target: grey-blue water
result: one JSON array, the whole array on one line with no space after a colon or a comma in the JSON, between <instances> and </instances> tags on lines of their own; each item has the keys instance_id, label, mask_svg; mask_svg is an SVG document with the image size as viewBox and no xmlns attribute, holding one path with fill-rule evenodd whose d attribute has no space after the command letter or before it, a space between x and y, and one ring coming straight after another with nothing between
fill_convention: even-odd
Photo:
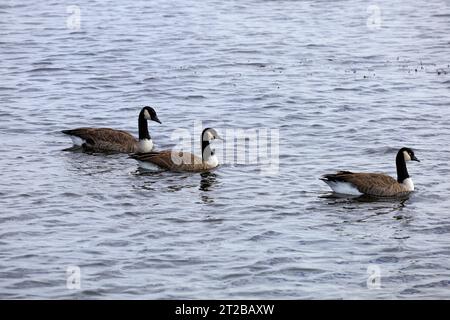
<instances>
[{"instance_id":1,"label":"grey-blue water","mask_svg":"<svg viewBox=\"0 0 450 320\"><path fill-rule=\"evenodd\" d=\"M134 299L155 298L279 298L298 299L449 298L450 264L450 67L450 1L274 1L252 0L230 1L96 1L80 0L62 4L57 1L2 1L0 8L0 298L41 298ZM278 175L262 175L258 164L224 164L210 175L171 173L148 174L139 169L137 163L123 154L106 155L61 151L72 144L59 130L85 126L111 127L137 133L137 115L142 105L154 106L163 125L151 123L150 131L158 149L172 146L171 134L178 128L193 130L194 120L216 128L259 128L280 129L280 165ZM395 176L395 153L402 146L412 147L422 162L408 165L417 191L404 200L364 201L334 197L319 176L339 169L382 172ZM67 283L67 267L79 266L81 274L80 289ZM367 283L371 270L377 271L374 281Z\"/></svg>"}]
</instances>

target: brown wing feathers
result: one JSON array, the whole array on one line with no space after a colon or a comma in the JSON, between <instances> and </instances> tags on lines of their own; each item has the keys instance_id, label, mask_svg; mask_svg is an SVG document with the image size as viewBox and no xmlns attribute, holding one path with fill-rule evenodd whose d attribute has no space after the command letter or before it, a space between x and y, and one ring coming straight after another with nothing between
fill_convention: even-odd
<instances>
[{"instance_id":1,"label":"brown wing feathers","mask_svg":"<svg viewBox=\"0 0 450 320\"><path fill-rule=\"evenodd\" d=\"M134 154L130 156L130 157L139 161L150 162L164 169L170 169L174 164L171 158L171 151L164 150L164 151L157 152L153 152L138 154Z\"/></svg>"},{"instance_id":2,"label":"brown wing feathers","mask_svg":"<svg viewBox=\"0 0 450 320\"><path fill-rule=\"evenodd\" d=\"M129 133L124 131L107 128L78 128L71 130L63 130L62 132L66 134L76 136L86 141L86 145L84 147L95 150L108 150L122 152L135 152L137 149L137 140Z\"/></svg>"},{"instance_id":3,"label":"brown wing feathers","mask_svg":"<svg viewBox=\"0 0 450 320\"><path fill-rule=\"evenodd\" d=\"M209 169L205 163L203 163L201 158L196 156L192 153L179 151L177 156L181 163L177 163L173 161L172 156L172 150L166 150L159 152L152 152L140 154L134 154L130 157L139 161L149 162L154 164L164 169L176 171L190 171L192 172L208 170Z\"/></svg>"},{"instance_id":4,"label":"brown wing feathers","mask_svg":"<svg viewBox=\"0 0 450 320\"><path fill-rule=\"evenodd\" d=\"M349 183L356 187L360 192L365 194L377 196L394 196L403 193L407 191L404 186L399 183L393 178L389 176L383 174L369 173L354 173L346 171L341 171L335 174L330 174L323 176L323 180L326 180L336 182L344 182Z\"/></svg>"}]
</instances>

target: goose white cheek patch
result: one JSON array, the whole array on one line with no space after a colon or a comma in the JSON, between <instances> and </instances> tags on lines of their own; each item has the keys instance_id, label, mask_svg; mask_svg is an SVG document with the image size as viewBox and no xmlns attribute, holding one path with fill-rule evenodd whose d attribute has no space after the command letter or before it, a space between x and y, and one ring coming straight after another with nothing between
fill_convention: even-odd
<instances>
[{"instance_id":1,"label":"goose white cheek patch","mask_svg":"<svg viewBox=\"0 0 450 320\"><path fill-rule=\"evenodd\" d=\"M209 141L214 139L214 137L212 133L208 131L207 131L204 136L204 141Z\"/></svg>"},{"instance_id":2,"label":"goose white cheek patch","mask_svg":"<svg viewBox=\"0 0 450 320\"><path fill-rule=\"evenodd\" d=\"M408 152L404 151L403 152L403 153L405 161L411 161L411 158Z\"/></svg>"}]
</instances>

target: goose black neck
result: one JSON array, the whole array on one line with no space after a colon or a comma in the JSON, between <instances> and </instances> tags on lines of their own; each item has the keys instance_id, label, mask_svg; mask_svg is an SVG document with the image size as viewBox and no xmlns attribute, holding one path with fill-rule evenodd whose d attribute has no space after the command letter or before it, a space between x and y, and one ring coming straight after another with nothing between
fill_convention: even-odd
<instances>
[{"instance_id":1,"label":"goose black neck","mask_svg":"<svg viewBox=\"0 0 450 320\"><path fill-rule=\"evenodd\" d=\"M141 112L139 116L138 122L139 136L139 140L147 139L150 140L151 138L148 129L148 123L144 116L143 112Z\"/></svg>"},{"instance_id":2,"label":"goose black neck","mask_svg":"<svg viewBox=\"0 0 450 320\"><path fill-rule=\"evenodd\" d=\"M202 139L202 159L203 161L207 161L212 153L210 149L210 141L203 141Z\"/></svg>"},{"instance_id":3,"label":"goose black neck","mask_svg":"<svg viewBox=\"0 0 450 320\"><path fill-rule=\"evenodd\" d=\"M397 170L397 180L399 183L403 183L408 177L409 179L409 174L407 168L406 163L403 152L402 151L397 154L396 162Z\"/></svg>"}]
</instances>

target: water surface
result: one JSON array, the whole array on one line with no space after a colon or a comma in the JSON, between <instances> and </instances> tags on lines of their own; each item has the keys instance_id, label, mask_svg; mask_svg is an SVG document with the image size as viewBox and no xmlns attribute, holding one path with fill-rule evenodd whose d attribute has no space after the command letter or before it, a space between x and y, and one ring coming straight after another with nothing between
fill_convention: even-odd
<instances>
[{"instance_id":1,"label":"water surface","mask_svg":"<svg viewBox=\"0 0 450 320\"><path fill-rule=\"evenodd\" d=\"M450 269L450 201L449 166L450 112L450 3L446 1L377 2L381 13L380 25L367 25L370 2L357 0L341 1L141 1L130 2L76 0L81 11L80 30L67 28L68 8L55 1L3 1L0 5L0 174L0 298L85 298L93 299L229 298L346 299L367 298L449 298ZM280 129L280 170L278 175L261 175L259 165L225 164L211 174L143 173L134 160L122 155L97 155L63 151L71 142L59 130L83 126L105 126L137 132L137 112L144 105L154 106L163 124L151 123L150 130L158 149L172 146L171 132L179 127L192 130L195 120L217 128L271 128ZM395 153L402 146L412 147L422 162L409 165L418 192L403 200L363 201L333 197L319 176L339 169L384 172L395 176ZM71 290L66 287L66 267L81 267L81 290ZM367 288L368 266L377 266L381 272L381 289L375 290Z\"/></svg>"}]
</instances>

